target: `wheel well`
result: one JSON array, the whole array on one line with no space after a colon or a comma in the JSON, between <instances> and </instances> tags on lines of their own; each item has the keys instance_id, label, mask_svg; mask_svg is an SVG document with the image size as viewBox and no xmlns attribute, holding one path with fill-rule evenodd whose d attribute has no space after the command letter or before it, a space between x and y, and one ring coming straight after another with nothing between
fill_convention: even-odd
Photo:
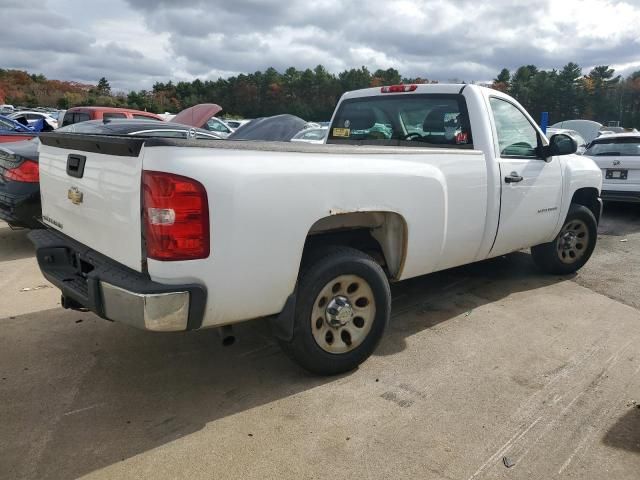
<instances>
[{"instance_id":1,"label":"wheel well","mask_svg":"<svg viewBox=\"0 0 640 480\"><path fill-rule=\"evenodd\" d=\"M599 223L601 213L599 200L598 189L590 187L588 188L582 188L576 191L573 196L571 203L573 203L585 206L591 210L595 217Z\"/></svg>"},{"instance_id":2,"label":"wheel well","mask_svg":"<svg viewBox=\"0 0 640 480\"><path fill-rule=\"evenodd\" d=\"M319 220L311 227L306 239L303 254L303 263L310 258L314 252L327 246L348 246L359 250L370 255L383 267L390 278L398 278L403 268L406 251L407 228L404 219L398 214L391 212L350 212L331 215Z\"/></svg>"}]
</instances>

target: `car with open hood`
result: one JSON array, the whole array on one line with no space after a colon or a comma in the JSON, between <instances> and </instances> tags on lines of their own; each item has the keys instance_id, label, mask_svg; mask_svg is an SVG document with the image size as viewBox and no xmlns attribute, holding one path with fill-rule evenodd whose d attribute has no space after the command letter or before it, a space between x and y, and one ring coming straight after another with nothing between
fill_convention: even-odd
<instances>
[{"instance_id":1,"label":"car with open hood","mask_svg":"<svg viewBox=\"0 0 640 480\"><path fill-rule=\"evenodd\" d=\"M183 110L170 120L174 123L178 123L199 128L213 132L224 138L228 137L233 131L225 122L215 116L218 112L222 111L222 107L216 104L199 104Z\"/></svg>"}]
</instances>

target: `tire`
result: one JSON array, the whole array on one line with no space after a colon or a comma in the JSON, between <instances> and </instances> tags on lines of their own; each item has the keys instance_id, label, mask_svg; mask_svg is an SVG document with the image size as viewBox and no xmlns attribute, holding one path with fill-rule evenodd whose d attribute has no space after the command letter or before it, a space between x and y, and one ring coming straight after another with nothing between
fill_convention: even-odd
<instances>
[{"instance_id":1,"label":"tire","mask_svg":"<svg viewBox=\"0 0 640 480\"><path fill-rule=\"evenodd\" d=\"M311 255L313 259L301 273L296 301L293 336L290 342L280 341L281 347L294 361L309 372L320 375L334 375L350 371L356 368L372 354L382 337L390 318L391 298L389 283L383 269L369 256L358 250L345 247L332 247L323 251L323 256Z\"/></svg>"},{"instance_id":2,"label":"tire","mask_svg":"<svg viewBox=\"0 0 640 480\"><path fill-rule=\"evenodd\" d=\"M572 204L559 234L552 242L539 245L531 248L532 257L536 265L545 272L553 274L567 274L574 273L586 264L593 252L597 239L597 221L591 210L584 206L576 204Z\"/></svg>"}]
</instances>

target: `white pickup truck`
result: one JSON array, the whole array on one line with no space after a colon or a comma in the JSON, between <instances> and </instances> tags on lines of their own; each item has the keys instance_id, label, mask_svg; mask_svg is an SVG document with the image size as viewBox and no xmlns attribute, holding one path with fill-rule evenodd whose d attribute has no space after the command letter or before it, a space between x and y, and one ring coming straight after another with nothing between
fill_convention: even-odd
<instances>
[{"instance_id":1,"label":"white pickup truck","mask_svg":"<svg viewBox=\"0 0 640 480\"><path fill-rule=\"evenodd\" d=\"M284 350L308 371L332 375L355 368L374 351L389 321L391 305L390 283L532 247L532 258L542 270L557 274L573 273L587 262L595 246L600 207L601 172L591 159L575 155L576 144L569 136L557 135L548 140L525 110L506 94L473 85L397 85L345 93L333 116L326 145L127 137L54 133L41 135L40 169L43 221L48 228L31 234L44 277L61 289L64 307L90 310L107 319L154 331L178 331L228 326L248 319L268 318Z\"/></svg>"}]
</instances>

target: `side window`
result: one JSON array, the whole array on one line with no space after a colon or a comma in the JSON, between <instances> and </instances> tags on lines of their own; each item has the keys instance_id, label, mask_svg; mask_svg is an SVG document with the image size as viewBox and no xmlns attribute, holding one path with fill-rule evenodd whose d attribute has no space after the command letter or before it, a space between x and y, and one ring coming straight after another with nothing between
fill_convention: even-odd
<instances>
[{"instance_id":1,"label":"side window","mask_svg":"<svg viewBox=\"0 0 640 480\"><path fill-rule=\"evenodd\" d=\"M87 113L78 113L74 114L74 119L73 123L78 123L86 121L88 121L91 119L89 114Z\"/></svg>"},{"instance_id":2,"label":"side window","mask_svg":"<svg viewBox=\"0 0 640 480\"><path fill-rule=\"evenodd\" d=\"M66 112L63 118L63 121L62 126L66 126L71 125L77 122L76 119L76 115L78 114L71 112Z\"/></svg>"},{"instance_id":3,"label":"side window","mask_svg":"<svg viewBox=\"0 0 640 480\"><path fill-rule=\"evenodd\" d=\"M104 113L103 114L103 119L121 119L126 118L126 115L124 113L106 112Z\"/></svg>"},{"instance_id":4,"label":"side window","mask_svg":"<svg viewBox=\"0 0 640 480\"><path fill-rule=\"evenodd\" d=\"M207 122L206 126L206 130L224 133L228 133L230 132L228 128L221 122L213 118L212 118Z\"/></svg>"},{"instance_id":5,"label":"side window","mask_svg":"<svg viewBox=\"0 0 640 480\"><path fill-rule=\"evenodd\" d=\"M506 157L538 158L538 150L539 138L536 130L520 110L509 102L494 97L490 98L490 102L496 126L496 130L501 156Z\"/></svg>"}]
</instances>

